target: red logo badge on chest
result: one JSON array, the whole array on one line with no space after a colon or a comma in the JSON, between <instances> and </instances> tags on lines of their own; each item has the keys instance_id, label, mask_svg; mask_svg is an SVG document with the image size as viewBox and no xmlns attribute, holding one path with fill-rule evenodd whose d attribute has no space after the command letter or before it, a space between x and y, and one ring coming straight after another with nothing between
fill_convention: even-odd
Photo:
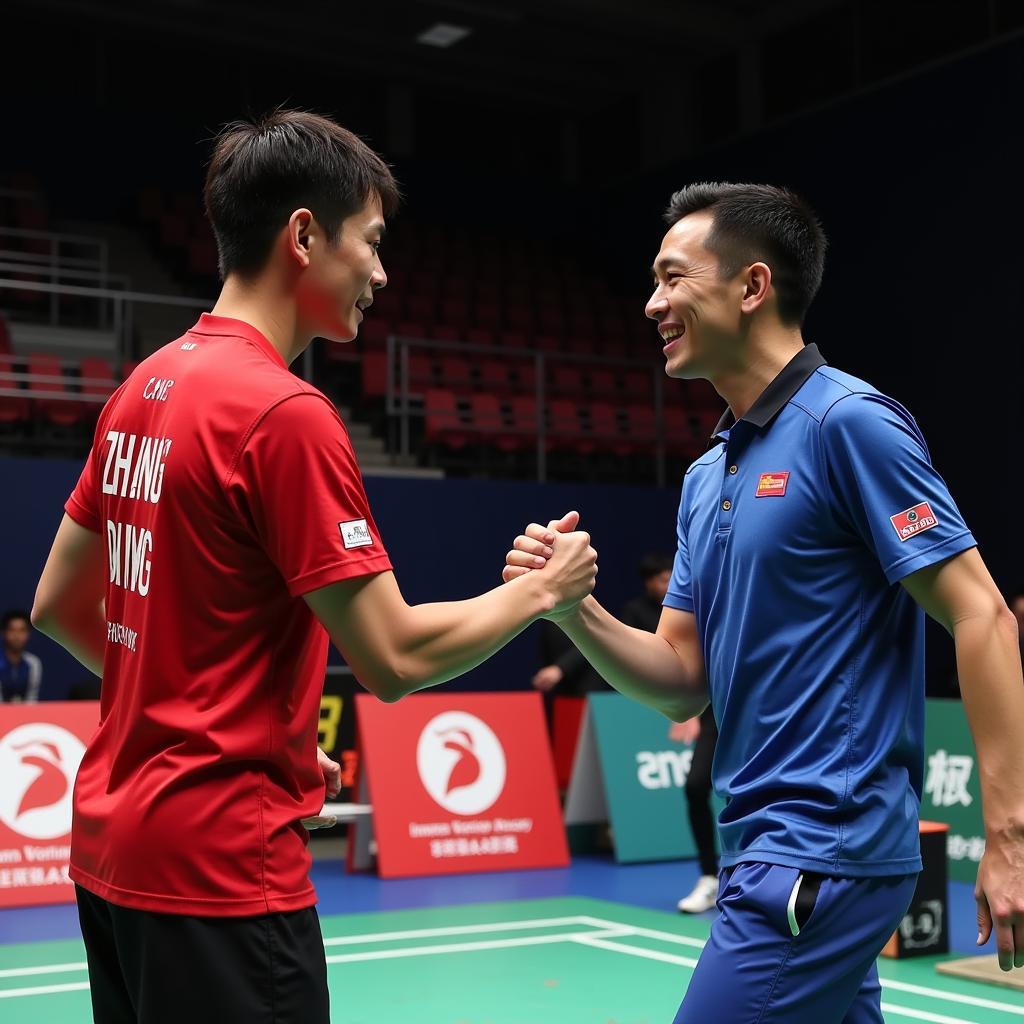
<instances>
[{"instance_id":1,"label":"red logo badge on chest","mask_svg":"<svg viewBox=\"0 0 1024 1024\"><path fill-rule=\"evenodd\" d=\"M919 533L932 528L938 525L938 520L927 502L922 502L889 518L899 537L902 542Z\"/></svg>"},{"instance_id":2,"label":"red logo badge on chest","mask_svg":"<svg viewBox=\"0 0 1024 1024\"><path fill-rule=\"evenodd\" d=\"M790 473L788 471L773 473L761 473L755 496L759 498L769 496L784 496L786 492Z\"/></svg>"}]
</instances>

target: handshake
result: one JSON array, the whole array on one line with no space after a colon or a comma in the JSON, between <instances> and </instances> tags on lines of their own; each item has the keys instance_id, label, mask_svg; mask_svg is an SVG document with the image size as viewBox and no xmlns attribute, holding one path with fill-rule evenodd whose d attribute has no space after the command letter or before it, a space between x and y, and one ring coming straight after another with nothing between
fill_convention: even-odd
<instances>
[{"instance_id":1,"label":"handshake","mask_svg":"<svg viewBox=\"0 0 1024 1024\"><path fill-rule=\"evenodd\" d=\"M502 578L506 583L534 571L543 573L542 580L552 605L543 617L556 620L574 612L582 601L593 592L598 571L597 554L591 545L589 533L576 530L580 517L578 512L571 511L559 520L551 521L546 528L533 522L514 541L512 550L507 553Z\"/></svg>"}]
</instances>

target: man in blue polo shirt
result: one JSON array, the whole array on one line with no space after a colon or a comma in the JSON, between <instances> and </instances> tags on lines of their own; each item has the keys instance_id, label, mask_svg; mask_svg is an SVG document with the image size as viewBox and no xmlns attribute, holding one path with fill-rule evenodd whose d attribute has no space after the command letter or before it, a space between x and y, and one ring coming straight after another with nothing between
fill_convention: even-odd
<instances>
[{"instance_id":1,"label":"man in blue polo shirt","mask_svg":"<svg viewBox=\"0 0 1024 1024\"><path fill-rule=\"evenodd\" d=\"M690 186L672 197L647 314L658 322L669 377L709 379L729 405L707 452L686 472L679 511L677 557L657 634L631 629L611 617L592 596L558 623L614 687L680 721L700 713L710 697L720 732L712 779L728 802L721 815L722 867L718 917L675 1021L726 1024L876 1024L882 1020L875 959L910 905L920 865L917 823L923 771L924 691L923 608L954 636L963 695L980 763L987 846L978 876L979 944L995 929L1001 968L1024 966L1024 697L1015 621L1000 596L909 412L869 385L829 366L814 345L805 345L800 326L821 281L826 241L813 212L794 194L775 187L713 183ZM507 557L505 579L540 566L561 530L576 528L576 515L546 528L531 523Z\"/></svg>"}]
</instances>

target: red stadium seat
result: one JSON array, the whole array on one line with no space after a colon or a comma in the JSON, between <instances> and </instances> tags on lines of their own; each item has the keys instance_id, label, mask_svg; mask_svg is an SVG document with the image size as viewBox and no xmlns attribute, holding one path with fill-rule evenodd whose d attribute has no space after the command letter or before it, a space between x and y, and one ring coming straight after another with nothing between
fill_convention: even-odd
<instances>
[{"instance_id":1,"label":"red stadium seat","mask_svg":"<svg viewBox=\"0 0 1024 1024\"><path fill-rule=\"evenodd\" d=\"M493 332L485 328L475 327L469 329L466 335L467 344L489 347L495 347L495 341Z\"/></svg>"},{"instance_id":2,"label":"red stadium seat","mask_svg":"<svg viewBox=\"0 0 1024 1024\"><path fill-rule=\"evenodd\" d=\"M536 442L538 426L537 419L537 404L534 397L526 395L520 395L512 398L509 403L510 411L510 432L517 440L520 446Z\"/></svg>"},{"instance_id":3,"label":"red stadium seat","mask_svg":"<svg viewBox=\"0 0 1024 1024\"><path fill-rule=\"evenodd\" d=\"M471 362L459 356L449 354L442 356L440 363L440 378L445 387L457 393L469 393L472 389Z\"/></svg>"},{"instance_id":4,"label":"red stadium seat","mask_svg":"<svg viewBox=\"0 0 1024 1024\"><path fill-rule=\"evenodd\" d=\"M611 369L603 368L595 368L590 371L590 392L595 398L604 399L609 399L617 397L618 391L615 373Z\"/></svg>"},{"instance_id":5,"label":"red stadium seat","mask_svg":"<svg viewBox=\"0 0 1024 1024\"><path fill-rule=\"evenodd\" d=\"M387 393L387 355L383 352L371 352L363 353L360 360L362 396L383 398Z\"/></svg>"},{"instance_id":6,"label":"red stadium seat","mask_svg":"<svg viewBox=\"0 0 1024 1024\"><path fill-rule=\"evenodd\" d=\"M71 426L83 419L85 410L83 404L72 399L63 400L51 396L55 393L63 393L70 394L68 383L62 372L59 359L55 356L47 355L36 355L29 359L28 370L30 375L48 378L40 381L29 381L29 387L37 412L50 422L60 426Z\"/></svg>"},{"instance_id":7,"label":"red stadium seat","mask_svg":"<svg viewBox=\"0 0 1024 1024\"><path fill-rule=\"evenodd\" d=\"M601 450L610 451L621 456L629 455L634 448L629 437L623 433L615 407L608 402L595 402L589 406L590 433L597 447Z\"/></svg>"},{"instance_id":8,"label":"red stadium seat","mask_svg":"<svg viewBox=\"0 0 1024 1024\"><path fill-rule=\"evenodd\" d=\"M628 370L623 377L626 398L634 401L645 400L652 400L653 377L651 372L640 370Z\"/></svg>"},{"instance_id":9,"label":"red stadium seat","mask_svg":"<svg viewBox=\"0 0 1024 1024\"><path fill-rule=\"evenodd\" d=\"M375 318L372 313L359 327L358 340L363 350L385 350L389 328L385 321ZM327 348L329 354L336 349L341 349L343 346L332 345Z\"/></svg>"},{"instance_id":10,"label":"red stadium seat","mask_svg":"<svg viewBox=\"0 0 1024 1024\"><path fill-rule=\"evenodd\" d=\"M574 401L565 398L552 400L548 406L549 446L559 448L570 448L578 450L591 447L584 442L577 406Z\"/></svg>"},{"instance_id":11,"label":"red stadium seat","mask_svg":"<svg viewBox=\"0 0 1024 1024\"><path fill-rule=\"evenodd\" d=\"M498 443L499 436L508 431L502 419L500 402L497 397L491 394L475 393L470 397L470 413L472 429L479 434L483 435L482 440L487 440L493 443Z\"/></svg>"},{"instance_id":12,"label":"red stadium seat","mask_svg":"<svg viewBox=\"0 0 1024 1024\"><path fill-rule=\"evenodd\" d=\"M469 434L459 415L455 395L450 390L432 389L425 394L424 407L425 441L434 444L441 444L454 449L464 448L469 440Z\"/></svg>"},{"instance_id":13,"label":"red stadium seat","mask_svg":"<svg viewBox=\"0 0 1024 1024\"><path fill-rule=\"evenodd\" d=\"M28 397L0 394L0 423L10 424L27 421L30 417L30 403ZM16 372L16 366L13 356L2 354L0 358L0 391L23 390L21 382L12 379L8 376Z\"/></svg>"},{"instance_id":14,"label":"red stadium seat","mask_svg":"<svg viewBox=\"0 0 1024 1024\"><path fill-rule=\"evenodd\" d=\"M107 359L93 357L82 359L79 365L81 393L95 400L95 404L90 403L90 412L97 413L102 405L111 395L117 386L111 365Z\"/></svg>"},{"instance_id":15,"label":"red stadium seat","mask_svg":"<svg viewBox=\"0 0 1024 1024\"><path fill-rule=\"evenodd\" d=\"M654 410L651 406L644 404L634 404L627 407L628 435L637 450L652 449L656 442L657 432L657 424Z\"/></svg>"},{"instance_id":16,"label":"red stadium seat","mask_svg":"<svg viewBox=\"0 0 1024 1024\"><path fill-rule=\"evenodd\" d=\"M494 395L503 395L514 389L510 378L511 365L507 361L492 358L483 360L479 367L479 383L482 390L486 393Z\"/></svg>"},{"instance_id":17,"label":"red stadium seat","mask_svg":"<svg viewBox=\"0 0 1024 1024\"><path fill-rule=\"evenodd\" d=\"M565 396L579 398L583 391L583 380L582 371L579 364L567 364L563 363L555 365L549 373L547 381L552 395Z\"/></svg>"}]
</instances>

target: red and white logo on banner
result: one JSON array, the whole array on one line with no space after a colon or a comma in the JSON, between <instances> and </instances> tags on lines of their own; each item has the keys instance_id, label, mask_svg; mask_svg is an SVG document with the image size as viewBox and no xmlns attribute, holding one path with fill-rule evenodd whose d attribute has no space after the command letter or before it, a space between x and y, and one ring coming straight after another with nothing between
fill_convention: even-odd
<instances>
[{"instance_id":1,"label":"red and white logo on banner","mask_svg":"<svg viewBox=\"0 0 1024 1024\"><path fill-rule=\"evenodd\" d=\"M932 528L938 525L938 520L927 502L922 502L889 518L899 537L902 542L919 533Z\"/></svg>"},{"instance_id":2,"label":"red and white logo on banner","mask_svg":"<svg viewBox=\"0 0 1024 1024\"><path fill-rule=\"evenodd\" d=\"M499 739L486 723L474 716L460 711L448 711L434 718L424 728L417 745L417 766L424 788L442 808L454 814L469 815L482 813L490 808L502 794L506 778L506 758Z\"/></svg>"},{"instance_id":3,"label":"red and white logo on banner","mask_svg":"<svg viewBox=\"0 0 1024 1024\"><path fill-rule=\"evenodd\" d=\"M0 777L5 781L0 790L0 821L12 831L32 840L51 840L67 835L71 832L72 794L75 777L86 748L78 737L59 726L43 722L34 722L16 727L0 739Z\"/></svg>"},{"instance_id":4,"label":"red and white logo on banner","mask_svg":"<svg viewBox=\"0 0 1024 1024\"><path fill-rule=\"evenodd\" d=\"M0 903L0 907L73 901L74 891L68 875L73 791L76 775L98 717L98 702L0 705Z\"/></svg>"}]
</instances>

